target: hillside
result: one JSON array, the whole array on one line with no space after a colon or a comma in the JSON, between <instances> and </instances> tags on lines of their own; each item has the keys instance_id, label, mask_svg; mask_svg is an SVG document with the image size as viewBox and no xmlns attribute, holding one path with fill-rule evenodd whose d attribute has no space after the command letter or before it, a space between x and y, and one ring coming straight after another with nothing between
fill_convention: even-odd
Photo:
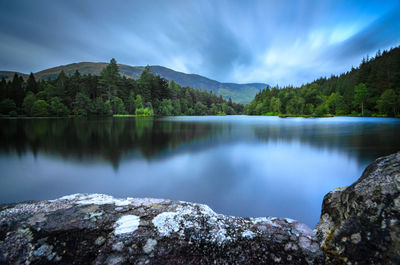
<instances>
[{"instance_id":1,"label":"hillside","mask_svg":"<svg viewBox=\"0 0 400 265\"><path fill-rule=\"evenodd\" d=\"M277 87L265 89L256 95L255 99L246 107L246 112L251 115L259 115L269 113L277 113L299 115L314 115L319 116L328 114L339 115L366 116L376 115L393 116L400 116L400 46L387 51L381 52L379 50L374 58L364 58L358 68L353 68L349 71L338 76L332 76L329 78L320 78L311 83L306 84L299 87L287 87L281 88Z\"/></svg>"},{"instance_id":2,"label":"hillside","mask_svg":"<svg viewBox=\"0 0 400 265\"><path fill-rule=\"evenodd\" d=\"M234 102L245 104L249 103L259 91L268 85L261 83L240 84L232 83L223 83L195 74L187 74L164 67L160 66L149 66L152 72L168 80L173 80L181 86L189 86L196 89L203 90L212 91L218 95L222 95L227 100L230 96ZM41 79L45 80L49 79L55 79L62 70L68 75L72 75L77 70L84 75L86 74L99 75L101 71L108 63L80 62L51 68L34 73L36 79ZM118 64L121 75L131 78L138 79L144 68L144 66L133 66ZM6 71L0 71L0 78L4 77L7 81L13 79L14 72ZM27 74L21 74L25 79L29 78Z\"/></svg>"},{"instance_id":3,"label":"hillside","mask_svg":"<svg viewBox=\"0 0 400 265\"><path fill-rule=\"evenodd\" d=\"M154 74L148 66L143 69L138 79L128 78L121 74L114 58L108 64L102 64L106 67L97 75L81 74L75 71L73 66L62 67L37 73L43 80L37 81L32 73L25 81L22 76L14 75L11 81L0 80L0 115L9 116L33 116L40 117L55 116L59 117L72 115L79 116L103 116L135 114L141 116L167 116L190 115L231 115L243 113L244 106L223 98L210 91L196 89L187 86L183 87L176 83ZM89 64L88 68L81 68L84 73L95 72L102 68L101 64ZM129 68L131 75L135 75L134 68ZM57 74L53 73L60 70L65 70ZM51 77L51 75L57 75L56 79ZM123 71L127 70L122 67Z\"/></svg>"}]
</instances>

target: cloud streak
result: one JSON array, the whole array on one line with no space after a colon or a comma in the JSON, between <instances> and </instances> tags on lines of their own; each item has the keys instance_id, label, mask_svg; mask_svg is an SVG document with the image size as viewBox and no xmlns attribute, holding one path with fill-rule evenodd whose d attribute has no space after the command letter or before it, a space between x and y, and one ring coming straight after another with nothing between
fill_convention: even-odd
<instances>
[{"instance_id":1,"label":"cloud streak","mask_svg":"<svg viewBox=\"0 0 400 265\"><path fill-rule=\"evenodd\" d=\"M344 72L358 65L363 55L374 55L378 49L386 49L400 44L400 22L395 16L400 13L400 8L396 1L274 1L185 1L181 0L165 1L76 1L6 1L0 0L0 39L0 68L25 72L38 71L48 67L82 61L107 61L114 56L121 63L133 65L162 65L183 72L200 74L221 81L240 82L262 82L283 85L293 84L298 85L322 76Z\"/></svg>"}]
</instances>

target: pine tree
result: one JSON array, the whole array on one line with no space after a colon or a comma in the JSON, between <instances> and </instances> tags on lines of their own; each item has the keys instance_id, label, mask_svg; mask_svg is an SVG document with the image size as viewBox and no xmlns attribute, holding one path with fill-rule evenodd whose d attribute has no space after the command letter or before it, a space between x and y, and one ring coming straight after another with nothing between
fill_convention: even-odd
<instances>
[{"instance_id":1,"label":"pine tree","mask_svg":"<svg viewBox=\"0 0 400 265\"><path fill-rule=\"evenodd\" d=\"M28 78L27 83L27 91L30 91L35 94L38 92L38 86L34 76L32 72L31 72Z\"/></svg>"},{"instance_id":2,"label":"pine tree","mask_svg":"<svg viewBox=\"0 0 400 265\"><path fill-rule=\"evenodd\" d=\"M110 100L118 94L118 87L120 79L119 71L115 58L111 59L109 64L101 71L99 82L100 88L103 94L103 97L107 99L108 100Z\"/></svg>"},{"instance_id":3,"label":"pine tree","mask_svg":"<svg viewBox=\"0 0 400 265\"><path fill-rule=\"evenodd\" d=\"M363 83L361 83L354 87L354 101L356 105L361 106L362 114L363 117L364 115L364 105L366 101L368 98L368 93L366 85Z\"/></svg>"}]
</instances>

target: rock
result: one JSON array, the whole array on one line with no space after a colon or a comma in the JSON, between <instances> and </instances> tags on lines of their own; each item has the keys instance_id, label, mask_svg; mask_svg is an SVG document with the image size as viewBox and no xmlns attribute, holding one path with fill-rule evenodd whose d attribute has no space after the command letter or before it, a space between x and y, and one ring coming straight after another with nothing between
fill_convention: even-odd
<instances>
[{"instance_id":1,"label":"rock","mask_svg":"<svg viewBox=\"0 0 400 265\"><path fill-rule=\"evenodd\" d=\"M366 168L359 180L347 188L333 190L324 197L322 208L321 218L316 228L321 248L325 252L328 263L339 264L400 264L400 151L399 153L378 159Z\"/></svg>"},{"instance_id":2,"label":"rock","mask_svg":"<svg viewBox=\"0 0 400 265\"><path fill-rule=\"evenodd\" d=\"M0 264L46 264L50 263L61 264L261 264L319 264L324 263L324 257L313 231L305 225L290 219L265 217L261 218L240 218L217 214L205 205L156 199L116 199L110 196L98 194L75 194L51 201L32 202L9 205L0 205Z\"/></svg>"}]
</instances>

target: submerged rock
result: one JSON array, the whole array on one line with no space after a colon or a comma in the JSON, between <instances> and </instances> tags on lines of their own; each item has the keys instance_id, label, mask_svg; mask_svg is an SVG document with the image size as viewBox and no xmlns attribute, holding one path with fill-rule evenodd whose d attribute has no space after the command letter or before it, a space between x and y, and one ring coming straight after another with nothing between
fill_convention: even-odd
<instances>
[{"instance_id":1,"label":"submerged rock","mask_svg":"<svg viewBox=\"0 0 400 265\"><path fill-rule=\"evenodd\" d=\"M399 153L378 159L366 168L360 179L348 187L334 190L326 195L323 202L321 218L316 228L321 247L326 255L328 263L341 264L400 264L400 151Z\"/></svg>"},{"instance_id":2,"label":"submerged rock","mask_svg":"<svg viewBox=\"0 0 400 265\"><path fill-rule=\"evenodd\" d=\"M318 264L324 262L324 257L313 231L305 225L290 219L265 217L261 218L240 218L217 214L206 205L166 200L141 198L116 199L110 196L98 194L75 194L51 201L34 202L0 206L0 264L46 264L50 263L63 264L258 264L262 263L273 264Z\"/></svg>"}]
</instances>

